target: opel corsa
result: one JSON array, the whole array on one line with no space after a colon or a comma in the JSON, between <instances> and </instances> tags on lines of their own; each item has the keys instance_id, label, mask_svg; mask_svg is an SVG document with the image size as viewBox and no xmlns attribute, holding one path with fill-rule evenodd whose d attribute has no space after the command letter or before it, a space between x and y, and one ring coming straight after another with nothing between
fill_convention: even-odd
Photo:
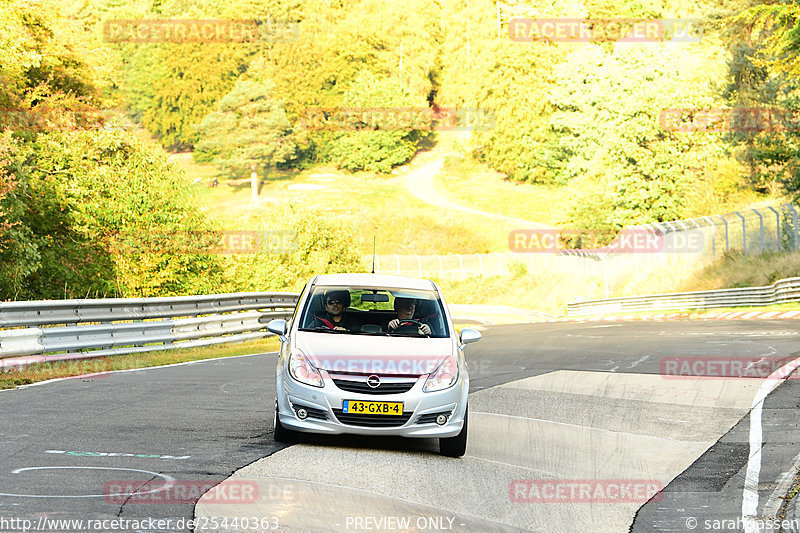
<instances>
[{"instance_id":1,"label":"opel corsa","mask_svg":"<svg viewBox=\"0 0 800 533\"><path fill-rule=\"evenodd\" d=\"M466 328L458 335L439 287L433 281L372 274L317 275L303 289L291 321L272 320L267 329L280 336L281 346L277 366L277 393L274 422L274 436L277 441L290 441L295 432L399 436L417 438L439 438L440 454L453 457L464 456L467 443L469 378L464 353L465 345L481 338L479 331Z\"/></svg>"}]
</instances>

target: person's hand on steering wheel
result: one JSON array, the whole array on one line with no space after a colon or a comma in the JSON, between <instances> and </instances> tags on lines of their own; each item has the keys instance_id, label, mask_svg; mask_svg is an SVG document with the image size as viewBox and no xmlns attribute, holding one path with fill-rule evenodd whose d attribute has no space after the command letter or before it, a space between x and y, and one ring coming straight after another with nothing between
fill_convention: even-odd
<instances>
[{"instance_id":1,"label":"person's hand on steering wheel","mask_svg":"<svg viewBox=\"0 0 800 533\"><path fill-rule=\"evenodd\" d=\"M388 323L388 330L394 330L399 328L403 326L414 325L418 327L418 333L421 335L431 335L431 327L417 320L411 319L394 319Z\"/></svg>"}]
</instances>

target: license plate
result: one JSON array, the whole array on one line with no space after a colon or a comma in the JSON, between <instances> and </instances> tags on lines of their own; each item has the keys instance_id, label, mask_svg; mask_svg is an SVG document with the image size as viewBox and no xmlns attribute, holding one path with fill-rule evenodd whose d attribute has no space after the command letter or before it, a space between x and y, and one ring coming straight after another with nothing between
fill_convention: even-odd
<instances>
[{"instance_id":1,"label":"license plate","mask_svg":"<svg viewBox=\"0 0 800 533\"><path fill-rule=\"evenodd\" d=\"M369 414L392 415L403 415L403 402L379 402L365 401L343 400L343 412L350 414Z\"/></svg>"}]
</instances>

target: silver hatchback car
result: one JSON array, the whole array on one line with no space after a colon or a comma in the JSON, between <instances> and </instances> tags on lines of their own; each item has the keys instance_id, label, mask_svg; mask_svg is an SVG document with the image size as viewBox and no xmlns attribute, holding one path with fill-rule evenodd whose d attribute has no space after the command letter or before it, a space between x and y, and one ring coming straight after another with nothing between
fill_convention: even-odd
<instances>
[{"instance_id":1,"label":"silver hatchback car","mask_svg":"<svg viewBox=\"0 0 800 533\"><path fill-rule=\"evenodd\" d=\"M282 340L277 366L277 392L273 434L278 441L290 441L295 431L328 434L388 435L423 438L438 438L441 454L454 457L464 456L467 440L467 406L469 379L464 353L464 346L481 338L479 331L464 329L457 335L439 287L433 281L373 274L318 275L305 286L291 321L272 320L267 328Z\"/></svg>"}]
</instances>

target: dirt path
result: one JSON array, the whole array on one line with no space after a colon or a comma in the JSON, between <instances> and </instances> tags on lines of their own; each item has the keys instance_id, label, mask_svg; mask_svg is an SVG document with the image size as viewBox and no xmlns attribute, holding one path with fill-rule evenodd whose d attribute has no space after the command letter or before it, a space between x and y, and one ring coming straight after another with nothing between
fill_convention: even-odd
<instances>
[{"instance_id":1,"label":"dirt path","mask_svg":"<svg viewBox=\"0 0 800 533\"><path fill-rule=\"evenodd\" d=\"M442 168L445 157L452 154L442 150L434 159L404 174L406 186L410 193L424 202L434 205L443 209L455 210L475 215L505 220L521 226L521 227L538 229L552 227L546 224L484 211L459 204L452 201L437 191L434 182L434 178Z\"/></svg>"}]
</instances>

